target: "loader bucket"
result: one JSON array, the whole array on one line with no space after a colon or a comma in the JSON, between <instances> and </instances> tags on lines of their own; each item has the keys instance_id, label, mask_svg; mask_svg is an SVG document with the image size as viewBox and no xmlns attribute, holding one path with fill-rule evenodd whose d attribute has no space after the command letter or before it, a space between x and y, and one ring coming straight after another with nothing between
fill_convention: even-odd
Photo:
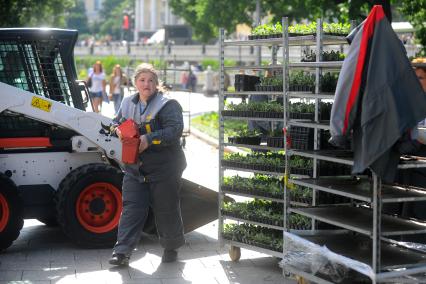
<instances>
[{"instance_id":1,"label":"loader bucket","mask_svg":"<svg viewBox=\"0 0 426 284\"><path fill-rule=\"evenodd\" d=\"M217 192L185 179L182 179L181 200L181 209L184 228L184 232L187 233L196 229L217 219L218 217L218 194Z\"/></svg>"},{"instance_id":2,"label":"loader bucket","mask_svg":"<svg viewBox=\"0 0 426 284\"><path fill-rule=\"evenodd\" d=\"M184 232L188 233L219 218L218 217L218 192L212 190L203 186L182 178L181 199L181 210L184 228ZM154 217L151 210L144 228L144 232L151 234L156 234ZM227 202L233 200L227 196L225 199Z\"/></svg>"}]
</instances>

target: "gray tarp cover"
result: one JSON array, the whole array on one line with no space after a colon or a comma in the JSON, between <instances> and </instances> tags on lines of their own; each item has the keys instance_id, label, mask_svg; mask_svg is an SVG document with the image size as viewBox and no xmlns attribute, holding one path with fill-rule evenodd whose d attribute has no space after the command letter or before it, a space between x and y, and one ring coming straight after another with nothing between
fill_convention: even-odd
<instances>
[{"instance_id":1,"label":"gray tarp cover","mask_svg":"<svg viewBox=\"0 0 426 284\"><path fill-rule=\"evenodd\" d=\"M331 129L331 136L330 143L341 147L346 141L348 137L353 136L354 154L354 162L353 173L362 173L368 166L385 181L393 181L400 155L394 146L403 133L412 128L421 120L426 117L426 97L406 55L406 51L385 16L381 6L375 6L368 17L354 32L351 45L340 74L336 90L335 101L332 108L330 125Z\"/></svg>"}]
</instances>

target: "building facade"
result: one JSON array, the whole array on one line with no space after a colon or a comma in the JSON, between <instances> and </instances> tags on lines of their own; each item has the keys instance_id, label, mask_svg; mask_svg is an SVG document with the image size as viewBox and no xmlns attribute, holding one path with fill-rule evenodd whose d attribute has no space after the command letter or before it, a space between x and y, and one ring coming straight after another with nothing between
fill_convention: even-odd
<instances>
[{"instance_id":1,"label":"building facade","mask_svg":"<svg viewBox=\"0 0 426 284\"><path fill-rule=\"evenodd\" d=\"M103 0L84 0L84 3L86 11L86 15L89 23L92 23L99 19L99 13L102 8Z\"/></svg>"},{"instance_id":2,"label":"building facade","mask_svg":"<svg viewBox=\"0 0 426 284\"><path fill-rule=\"evenodd\" d=\"M136 42L138 42L145 37L148 37L158 30L164 27L164 25L175 25L184 23L182 19L180 19L173 14L169 5L168 0L135 0L135 17L134 38Z\"/></svg>"}]
</instances>

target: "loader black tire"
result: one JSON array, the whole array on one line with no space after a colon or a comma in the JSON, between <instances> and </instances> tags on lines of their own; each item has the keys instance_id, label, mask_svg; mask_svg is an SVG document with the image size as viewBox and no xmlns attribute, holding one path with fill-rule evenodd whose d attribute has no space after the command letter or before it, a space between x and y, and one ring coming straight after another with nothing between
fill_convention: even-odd
<instances>
[{"instance_id":1,"label":"loader black tire","mask_svg":"<svg viewBox=\"0 0 426 284\"><path fill-rule=\"evenodd\" d=\"M23 207L21 198L19 196L17 188L13 181L3 174L0 173L0 251L5 249L11 246L13 242L17 239L23 226Z\"/></svg>"},{"instance_id":2,"label":"loader black tire","mask_svg":"<svg viewBox=\"0 0 426 284\"><path fill-rule=\"evenodd\" d=\"M117 230L122 207L122 201L121 190L123 174L121 170L106 164L88 164L71 171L63 180L60 184L57 195L55 199L57 214L57 219L63 231L71 240L79 245L90 248L111 247L116 241Z\"/></svg>"},{"instance_id":3,"label":"loader black tire","mask_svg":"<svg viewBox=\"0 0 426 284\"><path fill-rule=\"evenodd\" d=\"M59 225L55 216L51 216L53 217L47 217L37 218L39 219L36 219L44 224L49 227L57 227Z\"/></svg>"}]
</instances>

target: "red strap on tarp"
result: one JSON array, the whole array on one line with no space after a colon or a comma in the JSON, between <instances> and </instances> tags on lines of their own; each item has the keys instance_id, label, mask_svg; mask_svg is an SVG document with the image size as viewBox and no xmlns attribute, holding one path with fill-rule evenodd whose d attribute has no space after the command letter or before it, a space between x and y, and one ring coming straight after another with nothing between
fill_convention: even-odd
<instances>
[{"instance_id":1,"label":"red strap on tarp","mask_svg":"<svg viewBox=\"0 0 426 284\"><path fill-rule=\"evenodd\" d=\"M372 9L363 26L362 33L362 37L359 49L358 59L353 82L350 93L347 103L345 111L345 116L343 130L343 134L346 134L347 129L349 125L349 119L351 111L357 99L361 85L363 71L366 65L365 59L367 55L369 40L373 36L376 23L383 19L385 16L383 9L381 5L375 5Z\"/></svg>"}]
</instances>

